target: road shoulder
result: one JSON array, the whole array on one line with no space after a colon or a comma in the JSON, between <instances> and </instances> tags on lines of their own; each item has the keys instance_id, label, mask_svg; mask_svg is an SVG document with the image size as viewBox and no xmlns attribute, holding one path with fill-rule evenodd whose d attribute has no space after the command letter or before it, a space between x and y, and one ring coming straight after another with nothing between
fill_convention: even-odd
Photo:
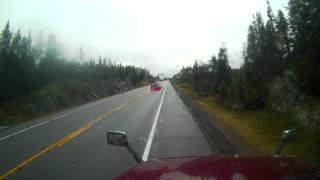
<instances>
[{"instance_id":1,"label":"road shoulder","mask_svg":"<svg viewBox=\"0 0 320 180\"><path fill-rule=\"evenodd\" d=\"M188 109L209 142L213 149L219 153L224 155L247 154L250 150L237 138L229 132L215 120L213 115L204 108L198 103L190 96L183 92L178 88L176 87L174 83L171 83L174 88L181 99L188 108Z\"/></svg>"},{"instance_id":2,"label":"road shoulder","mask_svg":"<svg viewBox=\"0 0 320 180\"><path fill-rule=\"evenodd\" d=\"M181 100L172 86L168 81L167 90L165 96L158 123L155 136L152 145L152 150L149 158L181 157L188 156L193 156L206 155L210 154L214 151L210 146L207 140L190 113L187 108Z\"/></svg>"}]
</instances>

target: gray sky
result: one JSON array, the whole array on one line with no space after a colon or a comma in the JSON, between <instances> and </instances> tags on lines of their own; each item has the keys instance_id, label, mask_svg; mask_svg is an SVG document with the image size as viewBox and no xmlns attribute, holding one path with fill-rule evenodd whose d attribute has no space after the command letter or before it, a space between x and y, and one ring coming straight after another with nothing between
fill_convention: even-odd
<instances>
[{"instance_id":1,"label":"gray sky","mask_svg":"<svg viewBox=\"0 0 320 180\"><path fill-rule=\"evenodd\" d=\"M154 74L163 73L167 76L171 76L179 71L181 67L193 64L194 60L199 59L206 62L213 53L217 54L221 43L226 42L229 53L230 65L235 68L240 67L242 62L241 55L242 46L246 39L248 26L252 20L252 16L256 11L260 11L266 21L267 0L189 0L163 0L159 1L147 0L92 0L88 1L74 0L0 0L0 26L2 30L9 19L12 31L17 31L19 27L25 35L30 29L34 38L42 31L46 36L50 33L54 34L62 45L67 57L77 57L81 45L85 51L85 58L103 56L107 56L124 64L131 64L147 68ZM283 5L287 5L288 0L269 0L275 14L278 9L283 9Z\"/></svg>"}]
</instances>

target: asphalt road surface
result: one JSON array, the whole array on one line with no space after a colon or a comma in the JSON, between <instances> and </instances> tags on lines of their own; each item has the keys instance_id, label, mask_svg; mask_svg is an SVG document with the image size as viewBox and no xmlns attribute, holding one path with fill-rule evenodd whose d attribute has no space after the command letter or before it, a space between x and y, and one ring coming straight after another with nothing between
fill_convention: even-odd
<instances>
[{"instance_id":1,"label":"asphalt road surface","mask_svg":"<svg viewBox=\"0 0 320 180\"><path fill-rule=\"evenodd\" d=\"M112 179L133 167L137 164L126 148L107 145L106 131L114 130L126 132L130 143L145 160L157 158L202 155L210 154L212 150L201 131L185 106L180 99L170 83L167 81L162 83L163 88L159 91L151 91L149 86L140 88L121 94L99 100L28 122L0 131L0 178L13 179Z\"/></svg>"}]
</instances>

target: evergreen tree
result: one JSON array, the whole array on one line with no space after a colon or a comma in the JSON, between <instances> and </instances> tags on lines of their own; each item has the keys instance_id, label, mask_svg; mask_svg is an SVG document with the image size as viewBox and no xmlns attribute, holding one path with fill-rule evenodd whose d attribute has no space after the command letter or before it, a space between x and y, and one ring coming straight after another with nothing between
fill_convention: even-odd
<instances>
[{"instance_id":1,"label":"evergreen tree","mask_svg":"<svg viewBox=\"0 0 320 180\"><path fill-rule=\"evenodd\" d=\"M43 36L43 32L40 32L40 34L38 36L35 44L32 48L34 58L36 66L38 66L39 65L41 60L44 56L45 52L45 46Z\"/></svg>"},{"instance_id":2,"label":"evergreen tree","mask_svg":"<svg viewBox=\"0 0 320 180\"><path fill-rule=\"evenodd\" d=\"M9 98L13 98L17 96L21 95L21 81L20 77L22 77L22 68L21 64L22 60L21 54L22 50L22 37L20 31L19 29L18 32L13 36L9 51L9 58L8 65L6 68L7 72L6 73L7 76L5 80L7 84L5 88L7 92L6 95Z\"/></svg>"},{"instance_id":3,"label":"evergreen tree","mask_svg":"<svg viewBox=\"0 0 320 180\"><path fill-rule=\"evenodd\" d=\"M289 24L286 18L281 10L279 10L276 19L276 28L280 38L280 47L281 45L283 67L286 68L289 66L292 60L291 45L291 41L289 33Z\"/></svg>"},{"instance_id":4,"label":"evergreen tree","mask_svg":"<svg viewBox=\"0 0 320 180\"><path fill-rule=\"evenodd\" d=\"M80 62L84 62L84 52L82 47L80 47L79 54L79 60Z\"/></svg>"},{"instance_id":5,"label":"evergreen tree","mask_svg":"<svg viewBox=\"0 0 320 180\"><path fill-rule=\"evenodd\" d=\"M32 44L31 32L29 32L28 38L24 37L23 36L22 43L21 62L21 73L20 71L21 76L19 77L21 85L22 89L21 87L22 94L28 94L32 89L34 85L34 79L35 67L35 63L33 51Z\"/></svg>"},{"instance_id":6,"label":"evergreen tree","mask_svg":"<svg viewBox=\"0 0 320 180\"><path fill-rule=\"evenodd\" d=\"M320 1L316 0L290 0L288 4L289 14L289 20L290 28L292 32L293 42L293 46L292 59L293 57L295 71L301 83L302 88L307 92L320 98L320 60L320 33L319 35L320 28Z\"/></svg>"},{"instance_id":7,"label":"evergreen tree","mask_svg":"<svg viewBox=\"0 0 320 180\"><path fill-rule=\"evenodd\" d=\"M194 85L195 90L199 90L200 89L199 84L199 67L198 62L199 61L195 60L192 71L192 81Z\"/></svg>"},{"instance_id":8,"label":"evergreen tree","mask_svg":"<svg viewBox=\"0 0 320 180\"><path fill-rule=\"evenodd\" d=\"M246 92L244 97L246 106L250 108L263 108L266 97L266 86L264 76L267 70L265 66L266 62L267 62L264 56L265 44L264 45L265 36L265 32L266 32L263 20L260 13L256 13L253 21L249 26L247 40L247 48L246 57L244 58L243 71L245 79L246 85Z\"/></svg>"},{"instance_id":9,"label":"evergreen tree","mask_svg":"<svg viewBox=\"0 0 320 180\"><path fill-rule=\"evenodd\" d=\"M209 92L210 94L214 93L215 85L216 87L214 80L215 74L217 71L217 60L215 55L213 54L210 59L209 62L209 84L210 82Z\"/></svg>"},{"instance_id":10,"label":"evergreen tree","mask_svg":"<svg viewBox=\"0 0 320 180\"><path fill-rule=\"evenodd\" d=\"M6 96L6 92L7 94L9 90L7 87L9 82L8 83L7 79L9 76L9 74L8 74L10 70L9 67L10 63L9 56L10 46L11 42L12 34L10 31L10 25L9 20L1 34L0 41L0 85L0 105L9 98Z\"/></svg>"},{"instance_id":11,"label":"evergreen tree","mask_svg":"<svg viewBox=\"0 0 320 180\"><path fill-rule=\"evenodd\" d=\"M37 81L38 86L42 86L50 82L51 82L58 80L63 74L60 72L62 71L61 66L63 60L61 51L54 35L49 35L44 55L41 59L38 66L38 72Z\"/></svg>"},{"instance_id":12,"label":"evergreen tree","mask_svg":"<svg viewBox=\"0 0 320 180\"><path fill-rule=\"evenodd\" d=\"M217 64L216 66L217 70L215 74L214 81L217 87L216 92L217 93L224 98L226 98L228 97L228 93L223 91L228 91L229 85L230 87L231 79L230 72L231 68L229 65L227 50L227 48L223 47L222 46L219 50Z\"/></svg>"},{"instance_id":13,"label":"evergreen tree","mask_svg":"<svg viewBox=\"0 0 320 180\"><path fill-rule=\"evenodd\" d=\"M263 76L266 83L267 84L271 83L272 79L278 75L281 74L283 68L282 67L282 58L281 49L283 49L281 46L280 39L277 32L276 31L274 21L275 20L273 12L271 7L268 1L268 8L267 12L268 18L267 23L266 21L265 32L264 43L262 47L264 63L263 64L264 68L265 66L264 76Z\"/></svg>"}]
</instances>

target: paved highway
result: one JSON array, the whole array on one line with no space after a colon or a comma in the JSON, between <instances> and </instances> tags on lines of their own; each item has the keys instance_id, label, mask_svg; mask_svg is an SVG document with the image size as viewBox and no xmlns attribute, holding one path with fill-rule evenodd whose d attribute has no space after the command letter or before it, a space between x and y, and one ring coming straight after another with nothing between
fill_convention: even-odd
<instances>
[{"instance_id":1,"label":"paved highway","mask_svg":"<svg viewBox=\"0 0 320 180\"><path fill-rule=\"evenodd\" d=\"M144 159L184 156L203 155L210 154L212 150L201 131L169 82L165 81L161 91L151 91L149 86L144 87L129 91L123 94L112 96L44 117L0 131L0 178L17 179L112 179L137 164L126 148L108 145L106 139L106 132L112 130L125 131L132 145Z\"/></svg>"}]
</instances>

